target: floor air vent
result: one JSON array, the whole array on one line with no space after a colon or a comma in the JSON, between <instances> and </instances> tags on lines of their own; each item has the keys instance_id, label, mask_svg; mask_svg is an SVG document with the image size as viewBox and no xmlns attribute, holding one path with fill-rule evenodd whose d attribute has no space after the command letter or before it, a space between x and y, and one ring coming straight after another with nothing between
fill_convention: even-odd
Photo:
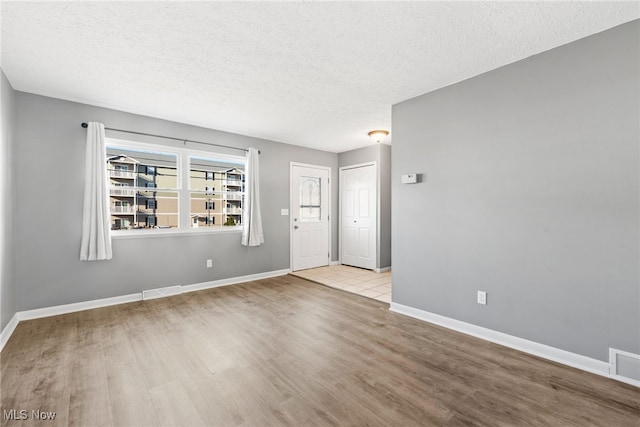
<instances>
[{"instance_id":1,"label":"floor air vent","mask_svg":"<svg viewBox=\"0 0 640 427\"><path fill-rule=\"evenodd\" d=\"M610 348L610 374L612 378L640 387L640 355Z\"/></svg>"},{"instance_id":2,"label":"floor air vent","mask_svg":"<svg viewBox=\"0 0 640 427\"><path fill-rule=\"evenodd\" d=\"M142 300L149 300L181 294L182 290L180 285L174 285L176 286L146 290L142 292Z\"/></svg>"}]
</instances>

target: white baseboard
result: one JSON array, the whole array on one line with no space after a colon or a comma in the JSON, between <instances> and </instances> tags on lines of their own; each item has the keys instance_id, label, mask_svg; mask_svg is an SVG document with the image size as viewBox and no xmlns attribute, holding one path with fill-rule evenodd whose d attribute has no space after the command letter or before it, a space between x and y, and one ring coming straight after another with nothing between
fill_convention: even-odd
<instances>
[{"instance_id":1,"label":"white baseboard","mask_svg":"<svg viewBox=\"0 0 640 427\"><path fill-rule=\"evenodd\" d=\"M0 351L1 351L20 321L36 319L75 312L121 304L139 301L143 301L143 292L138 293L101 299L68 304L23 311L16 313L0 334ZM182 292L188 292L240 283L285 275L289 273L291 269L284 269L274 271L230 278L190 285L178 286ZM163 294L155 297L167 296Z\"/></svg>"},{"instance_id":2,"label":"white baseboard","mask_svg":"<svg viewBox=\"0 0 640 427\"><path fill-rule=\"evenodd\" d=\"M199 284L185 285L182 286L182 292L190 292L207 289L224 286L240 283L257 280L275 277L285 275L292 271L289 269L283 269L274 271L249 275L243 276L200 283Z\"/></svg>"},{"instance_id":3,"label":"white baseboard","mask_svg":"<svg viewBox=\"0 0 640 427\"><path fill-rule=\"evenodd\" d=\"M329 265L332 266L336 265L340 265L340 261L330 261Z\"/></svg>"},{"instance_id":4,"label":"white baseboard","mask_svg":"<svg viewBox=\"0 0 640 427\"><path fill-rule=\"evenodd\" d=\"M0 334L0 353L7 342L17 326L19 322L17 312L11 319L5 327Z\"/></svg>"},{"instance_id":5,"label":"white baseboard","mask_svg":"<svg viewBox=\"0 0 640 427\"><path fill-rule=\"evenodd\" d=\"M22 311L17 313L19 321L29 320L76 312L126 303L140 301L142 300L142 293L126 295L87 301L37 309Z\"/></svg>"},{"instance_id":6,"label":"white baseboard","mask_svg":"<svg viewBox=\"0 0 640 427\"><path fill-rule=\"evenodd\" d=\"M609 371L609 363L563 350L482 327L400 304L391 302L390 307L391 311L441 326L514 349L592 373L611 378Z\"/></svg>"}]
</instances>

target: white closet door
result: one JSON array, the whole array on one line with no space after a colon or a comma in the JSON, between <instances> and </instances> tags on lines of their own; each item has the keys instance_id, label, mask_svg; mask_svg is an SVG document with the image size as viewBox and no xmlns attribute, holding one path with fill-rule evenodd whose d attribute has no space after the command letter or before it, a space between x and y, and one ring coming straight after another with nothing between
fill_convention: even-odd
<instances>
[{"instance_id":1,"label":"white closet door","mask_svg":"<svg viewBox=\"0 0 640 427\"><path fill-rule=\"evenodd\" d=\"M377 203L376 164L371 164L357 167L341 169L341 178L340 182L341 194L341 264L371 269L376 269Z\"/></svg>"}]
</instances>

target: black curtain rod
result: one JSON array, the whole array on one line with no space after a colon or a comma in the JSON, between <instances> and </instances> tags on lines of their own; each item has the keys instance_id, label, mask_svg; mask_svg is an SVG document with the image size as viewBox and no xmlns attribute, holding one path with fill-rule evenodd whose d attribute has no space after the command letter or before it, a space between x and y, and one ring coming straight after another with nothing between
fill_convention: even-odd
<instances>
[{"instance_id":1,"label":"black curtain rod","mask_svg":"<svg viewBox=\"0 0 640 427\"><path fill-rule=\"evenodd\" d=\"M249 149L235 147L224 145L193 140L185 139L178 138L147 133L141 132L118 129L105 127L105 130L134 134L139 135L155 137L179 141L186 143L187 142L225 148L239 150L247 152ZM88 123L84 122L80 125L84 128L88 128ZM260 151L257 152L260 154Z\"/></svg>"}]
</instances>

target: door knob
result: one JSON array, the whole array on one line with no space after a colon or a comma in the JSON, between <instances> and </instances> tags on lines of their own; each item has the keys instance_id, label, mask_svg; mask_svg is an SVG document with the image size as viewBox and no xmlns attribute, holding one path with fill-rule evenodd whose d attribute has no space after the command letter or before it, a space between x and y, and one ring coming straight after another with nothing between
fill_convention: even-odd
<instances>
[{"instance_id":1,"label":"door knob","mask_svg":"<svg viewBox=\"0 0 640 427\"><path fill-rule=\"evenodd\" d=\"M296 226L295 224L294 229L298 229L299 228L297 224Z\"/></svg>"}]
</instances>

